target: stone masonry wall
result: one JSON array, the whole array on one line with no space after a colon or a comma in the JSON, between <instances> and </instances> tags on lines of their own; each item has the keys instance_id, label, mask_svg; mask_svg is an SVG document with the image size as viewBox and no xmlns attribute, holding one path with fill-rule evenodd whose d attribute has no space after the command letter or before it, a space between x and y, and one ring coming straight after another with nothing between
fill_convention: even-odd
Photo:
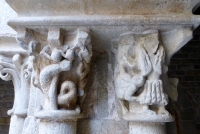
<instances>
[{"instance_id":1,"label":"stone masonry wall","mask_svg":"<svg viewBox=\"0 0 200 134\"><path fill-rule=\"evenodd\" d=\"M175 115L175 119L176 131L177 134L199 134L200 132L200 28L198 28L194 31L193 36L194 38L189 42L174 55L171 60L168 74L170 77L179 78L178 91L178 98L177 102L173 102L172 104L174 108L173 113L171 114ZM167 130L169 134L171 130Z\"/></svg>"},{"instance_id":2,"label":"stone masonry wall","mask_svg":"<svg viewBox=\"0 0 200 134\"><path fill-rule=\"evenodd\" d=\"M12 108L14 97L14 89L13 85L11 81L7 82L6 82L2 80L0 80L0 134L8 134L9 127L10 121L10 116L7 115L7 111Z\"/></svg>"}]
</instances>

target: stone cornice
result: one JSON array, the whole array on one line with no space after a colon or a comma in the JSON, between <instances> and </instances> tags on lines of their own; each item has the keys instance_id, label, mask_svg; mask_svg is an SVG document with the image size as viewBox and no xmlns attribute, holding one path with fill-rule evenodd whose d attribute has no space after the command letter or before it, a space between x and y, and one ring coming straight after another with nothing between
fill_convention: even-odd
<instances>
[{"instance_id":1,"label":"stone cornice","mask_svg":"<svg viewBox=\"0 0 200 134\"><path fill-rule=\"evenodd\" d=\"M121 26L142 25L142 24L149 25L169 25L167 24L174 25L193 25L195 29L198 25L200 21L200 16L198 15L167 15L163 16L153 15L125 15L121 16L117 15L85 15L81 16L75 15L73 16L54 16L50 17L46 16L42 17L18 17L9 21L8 24L9 25L14 28L18 26L41 26L39 25L46 26Z\"/></svg>"}]
</instances>

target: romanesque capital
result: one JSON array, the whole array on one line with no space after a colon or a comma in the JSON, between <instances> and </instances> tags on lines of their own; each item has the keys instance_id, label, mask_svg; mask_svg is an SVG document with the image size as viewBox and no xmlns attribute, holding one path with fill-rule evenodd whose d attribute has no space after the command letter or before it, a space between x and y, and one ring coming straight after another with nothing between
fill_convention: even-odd
<instances>
[{"instance_id":1,"label":"romanesque capital","mask_svg":"<svg viewBox=\"0 0 200 134\"><path fill-rule=\"evenodd\" d=\"M192 38L192 31L200 25L200 16L192 14L192 10L198 6L199 0L144 0L131 0L127 1L121 0L109 0L105 1L89 0L85 1L63 0L52 1L42 0L6 0L7 3L17 12L18 16L8 21L8 25L12 27L17 33L15 43L17 42L19 46L9 47L0 46L0 77L5 80L12 80L15 87L15 100L13 108L8 112L11 116L11 121L10 134L68 134L85 133L89 134L98 133L120 133L141 134L165 134L165 122L170 122L174 120L173 115L167 110L166 106L171 99L176 100L178 96L176 88L178 83L177 79L168 78L167 73L171 57ZM92 52L94 54L91 65ZM90 80L88 78L91 71Z\"/></svg>"},{"instance_id":2,"label":"romanesque capital","mask_svg":"<svg viewBox=\"0 0 200 134\"><path fill-rule=\"evenodd\" d=\"M174 120L173 116L168 112L165 108L169 101L169 97L173 100L177 100L178 95L176 87L178 83L178 79L171 79L167 77L168 66L171 58L173 54L179 50L184 44L186 42L192 38L192 32L190 27L185 28L184 27L176 29L169 31L164 31L157 29L150 29L139 32L132 32L126 33L121 35L118 42L118 49L116 52L116 58L117 62L114 75L116 95L119 100L121 106L122 112L122 118L126 120L130 121L129 127L130 127L129 131L133 133L137 133L133 126L135 126L134 122L149 123L147 122L155 123L159 123L170 122Z\"/></svg>"},{"instance_id":3,"label":"romanesque capital","mask_svg":"<svg viewBox=\"0 0 200 134\"><path fill-rule=\"evenodd\" d=\"M17 134L38 133L42 134L44 130L51 132L51 130L47 128L40 129L40 125L43 121L58 122L55 126L58 130L60 125L67 125L60 122L69 120L71 122L75 122L71 125L75 127L76 120L82 116L81 111L81 106L85 96L85 88L89 74L90 68L90 62L92 55L92 48L90 36L86 31L78 29L70 32L59 28L50 28L44 33L24 28L20 29L16 38L19 45L25 50L25 54L18 54L8 57L1 55L0 68L0 77L5 80L12 80L15 88L15 98L13 108L7 112L10 115L14 115L25 120L22 124L20 130ZM74 133L76 132L76 128L69 129L68 126L66 130L61 130L59 131ZM11 129L10 134L17 132ZM15 120L14 123L20 123ZM35 123L39 121L40 123Z\"/></svg>"}]
</instances>

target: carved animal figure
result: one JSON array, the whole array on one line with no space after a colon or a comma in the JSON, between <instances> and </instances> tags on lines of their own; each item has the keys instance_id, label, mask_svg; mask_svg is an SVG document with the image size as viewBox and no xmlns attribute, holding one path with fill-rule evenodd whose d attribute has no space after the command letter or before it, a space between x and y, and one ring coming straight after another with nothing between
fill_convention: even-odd
<instances>
[{"instance_id":1,"label":"carved animal figure","mask_svg":"<svg viewBox=\"0 0 200 134\"><path fill-rule=\"evenodd\" d=\"M58 105L60 108L73 109L76 105L77 89L75 84L71 81L64 81L66 82L62 83L60 93L58 96Z\"/></svg>"},{"instance_id":2,"label":"carved animal figure","mask_svg":"<svg viewBox=\"0 0 200 134\"><path fill-rule=\"evenodd\" d=\"M37 60L34 64L32 76L33 76L33 84L41 90L45 96L44 102L43 109L48 110L58 110L58 107L63 109L67 109L71 110L76 108L76 103L77 91L79 96L84 96L84 88L86 84L87 80L87 75L89 72L89 63L91 59L92 53L91 49L90 38L86 32L80 31L77 36L77 40L73 42L67 42L62 48L52 45L44 46L43 48L37 56ZM58 88L61 83L61 89ZM58 91L61 93L57 96ZM62 74L63 70L66 72ZM80 105L80 99L79 100Z\"/></svg>"},{"instance_id":3,"label":"carved animal figure","mask_svg":"<svg viewBox=\"0 0 200 134\"><path fill-rule=\"evenodd\" d=\"M52 64L47 66L41 71L40 76L40 82L42 89L44 89L48 88L48 84L51 84L51 81L52 77L56 76L58 74L63 71L68 71L71 67L71 62L67 60L64 60L62 61L58 64ZM45 90L44 92L46 92Z\"/></svg>"}]
</instances>

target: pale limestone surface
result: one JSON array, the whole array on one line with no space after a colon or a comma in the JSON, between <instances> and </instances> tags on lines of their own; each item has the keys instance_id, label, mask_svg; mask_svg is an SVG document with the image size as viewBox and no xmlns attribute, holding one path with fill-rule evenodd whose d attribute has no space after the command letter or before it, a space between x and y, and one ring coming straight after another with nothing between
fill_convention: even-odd
<instances>
[{"instance_id":1,"label":"pale limestone surface","mask_svg":"<svg viewBox=\"0 0 200 134\"><path fill-rule=\"evenodd\" d=\"M61 31L57 28L53 28L48 31L47 36L41 36L36 40L32 40L34 33L27 30L21 32L16 38L21 47L26 50L25 54L20 50L18 55L12 52L8 55L5 51L3 56L1 55L0 77L4 80L12 80L15 88L15 98L13 108L7 112L12 116L11 121L10 133L27 133L27 132L43 134L45 132L50 133L49 126L40 127L47 124L41 121L55 121L55 129L60 130L60 127L66 128L59 133L75 133L76 121L81 115L81 111L80 107L85 96L85 87L87 83L90 62L92 54L91 41L89 34L87 32L78 29L72 32ZM37 42L41 39L46 39L43 37L47 37L45 42ZM69 123L61 123L66 120L70 120ZM5 40L1 43L9 42L12 40ZM7 47L8 48L12 46L11 42ZM36 123L41 120L40 124ZM72 119L73 123L70 123ZM52 133L56 133L53 130Z\"/></svg>"},{"instance_id":2,"label":"pale limestone surface","mask_svg":"<svg viewBox=\"0 0 200 134\"><path fill-rule=\"evenodd\" d=\"M61 0L49 2L48 0L36 0L32 1L10 0L6 0L9 4L15 11L19 13L20 16L52 16L75 15L128 15L170 15L179 14L186 15L191 14L191 12L193 8L199 1L200 0L141 0L105 0L102 1L98 0ZM23 7L25 8L20 8Z\"/></svg>"},{"instance_id":3,"label":"pale limestone surface","mask_svg":"<svg viewBox=\"0 0 200 134\"><path fill-rule=\"evenodd\" d=\"M16 33L17 32L12 29L7 25L7 21L11 18L13 18L17 16L16 12L4 1L6 0L1 0L0 3L0 30L1 28L0 33L0 35L9 35L7 34L13 35L11 34L15 35Z\"/></svg>"},{"instance_id":4,"label":"pale limestone surface","mask_svg":"<svg viewBox=\"0 0 200 134\"><path fill-rule=\"evenodd\" d=\"M156 134L165 133L165 122L172 121L172 117L164 108L167 102L167 95L171 98L177 100L177 91L176 93L177 80L168 79L166 72L166 68L169 64L171 56L192 38L192 30L198 26L200 22L199 16L192 15L192 9L200 0L186 1L165 1L149 0L141 1L137 0L133 1L116 1L112 0L106 1L73 1L69 0L65 1L61 0L55 2L43 0L29 0L25 1L11 0L7 0L11 7L18 12L19 16L9 21L9 25L13 27L17 33L17 39L15 43L13 38L2 36L0 44L1 60L1 77L6 80L12 79L15 86L15 102L12 110L7 112L12 116L11 123L10 134L41 134L48 133L52 134L56 133L101 134L107 134L111 133L120 134L135 133L133 134L149 133ZM147 85L147 90L152 89L150 86L152 83L161 85L156 90L162 95L166 96L162 101L152 101L148 103L145 110L150 112L145 112L141 105L144 99L133 99L135 96L129 91L125 97L124 92L123 84L116 81L121 78L125 78L136 87L135 90L142 86ZM147 68L146 73L137 73L138 77L142 77L144 82L138 84L134 70L130 73L133 79L120 69L119 70L119 78L116 74L116 69L118 64L124 62L129 68L136 66L143 71ZM157 110L147 108L155 105L159 105ZM121 38L127 47L120 46ZM139 48L134 50L134 46L143 46L143 49ZM150 70L142 62L152 66ZM17 47L8 51L6 48L11 48L16 45ZM139 45L142 39L145 45ZM124 56L124 59L118 58L118 55ZM134 56L140 59L134 62ZM158 61L156 66L153 61ZM129 100L129 104L123 102ZM135 45L131 44L135 41ZM17 46L17 43L22 47ZM149 97L153 100L154 97Z\"/></svg>"},{"instance_id":5,"label":"pale limestone surface","mask_svg":"<svg viewBox=\"0 0 200 134\"><path fill-rule=\"evenodd\" d=\"M164 123L154 123L156 124L150 123L137 123L131 122L130 124L129 122L129 127L130 131L129 134L166 134L166 130L165 125Z\"/></svg>"},{"instance_id":6,"label":"pale limestone surface","mask_svg":"<svg viewBox=\"0 0 200 134\"><path fill-rule=\"evenodd\" d=\"M168 104L168 96L169 95L172 99L176 100L175 96L176 96L171 88L170 84L177 86L177 81L170 83L166 75L168 69L166 61L169 61L172 55L181 48L182 44L181 42L185 43L192 38L192 33L190 28L181 28L176 30L165 32L163 33L157 30L148 30L141 33L132 33L122 34L119 39L118 46L118 51L116 54L117 64L115 70L115 88L117 97L120 99L124 116L124 119L131 121L144 122L168 122L174 120L164 107ZM172 37L168 37L176 33L176 38L172 42ZM129 102L129 108L125 106L124 100ZM168 95L166 93L170 93Z\"/></svg>"},{"instance_id":7,"label":"pale limestone surface","mask_svg":"<svg viewBox=\"0 0 200 134\"><path fill-rule=\"evenodd\" d=\"M118 98L121 105L122 114L122 118L129 121L129 133L132 134L149 133L156 134L165 133L165 124L159 125L159 123L170 122L174 120L170 113L164 108L168 103L168 95L172 100L177 100L178 95L176 89L178 83L176 79L173 81L167 77L168 66L171 56L176 52L188 41L192 38L192 32L190 27L183 27L169 31L160 31L156 29L152 29L140 32L132 32L126 33L121 35L117 43L118 45L115 52L116 58L116 64L114 76L115 80L115 85L116 95ZM135 122L145 122L143 123L137 123ZM145 129L143 130L144 125Z\"/></svg>"}]
</instances>

